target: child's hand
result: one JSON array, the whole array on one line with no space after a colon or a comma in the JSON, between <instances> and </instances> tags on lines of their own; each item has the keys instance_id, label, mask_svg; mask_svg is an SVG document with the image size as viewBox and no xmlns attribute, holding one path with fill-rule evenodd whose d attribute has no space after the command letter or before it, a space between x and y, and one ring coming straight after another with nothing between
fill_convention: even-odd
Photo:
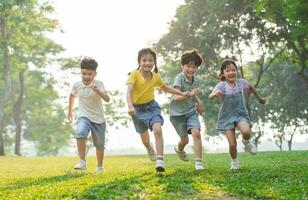
<instances>
[{"instance_id":1,"label":"child's hand","mask_svg":"<svg viewBox=\"0 0 308 200\"><path fill-rule=\"evenodd\" d=\"M69 122L72 122L73 118L73 116L72 112L69 111L67 115L67 120L68 118Z\"/></svg>"},{"instance_id":2,"label":"child's hand","mask_svg":"<svg viewBox=\"0 0 308 200\"><path fill-rule=\"evenodd\" d=\"M198 113L198 114L203 115L204 113L204 109L202 105L197 103L196 105L196 109Z\"/></svg>"},{"instance_id":3,"label":"child's hand","mask_svg":"<svg viewBox=\"0 0 308 200\"><path fill-rule=\"evenodd\" d=\"M131 116L135 114L135 110L133 106L132 107L128 107L128 114Z\"/></svg>"},{"instance_id":4,"label":"child's hand","mask_svg":"<svg viewBox=\"0 0 308 200\"><path fill-rule=\"evenodd\" d=\"M95 92L98 93L99 91L98 87L96 87L98 86L94 84L96 83L92 83L88 86Z\"/></svg>"},{"instance_id":5,"label":"child's hand","mask_svg":"<svg viewBox=\"0 0 308 200\"><path fill-rule=\"evenodd\" d=\"M191 96L189 95L191 94L187 91L183 92L182 91L182 96L187 97Z\"/></svg>"},{"instance_id":6,"label":"child's hand","mask_svg":"<svg viewBox=\"0 0 308 200\"><path fill-rule=\"evenodd\" d=\"M217 90L213 92L213 96L218 97L223 96L223 92L221 90Z\"/></svg>"},{"instance_id":7,"label":"child's hand","mask_svg":"<svg viewBox=\"0 0 308 200\"><path fill-rule=\"evenodd\" d=\"M266 99L264 98L260 98L259 100L259 104L260 103L264 105L266 103Z\"/></svg>"},{"instance_id":8,"label":"child's hand","mask_svg":"<svg viewBox=\"0 0 308 200\"><path fill-rule=\"evenodd\" d=\"M189 96L192 96L190 97L198 95L199 92L198 89L196 89L196 88L192 90L189 94Z\"/></svg>"}]
</instances>

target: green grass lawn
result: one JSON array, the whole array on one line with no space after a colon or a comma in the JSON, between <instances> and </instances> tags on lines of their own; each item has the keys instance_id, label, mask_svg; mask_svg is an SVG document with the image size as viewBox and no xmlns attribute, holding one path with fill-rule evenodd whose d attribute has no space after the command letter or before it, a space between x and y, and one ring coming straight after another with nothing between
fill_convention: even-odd
<instances>
[{"instance_id":1,"label":"green grass lawn","mask_svg":"<svg viewBox=\"0 0 308 200\"><path fill-rule=\"evenodd\" d=\"M241 170L235 172L229 171L229 154L207 154L204 159L208 169L199 172L195 171L193 161L185 163L180 160L174 155L165 155L166 172L162 174L157 174L154 169L154 164L144 156L112 156L105 158L105 172L101 174L95 174L95 157L88 157L88 169L84 171L76 171L71 168L78 159L70 157L39 157L35 158L17 157L0 157L0 199L117 199L308 199L308 151L299 151L295 152L261 152L254 156L244 153L238 154L241 165Z\"/></svg>"}]
</instances>

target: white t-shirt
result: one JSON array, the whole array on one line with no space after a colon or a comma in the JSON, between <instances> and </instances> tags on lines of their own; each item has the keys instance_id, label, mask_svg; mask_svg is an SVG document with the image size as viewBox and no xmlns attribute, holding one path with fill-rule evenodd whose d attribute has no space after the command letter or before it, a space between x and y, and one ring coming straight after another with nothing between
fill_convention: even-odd
<instances>
[{"instance_id":1,"label":"white t-shirt","mask_svg":"<svg viewBox=\"0 0 308 200\"><path fill-rule=\"evenodd\" d=\"M83 116L88 118L91 121L97 123L101 123L105 122L105 120L101 97L92 90L88 85L84 85L82 81L78 81L73 84L72 90L72 94L75 96L79 97L78 105L78 109L79 117ZM104 92L106 91L103 82L101 81L94 80L93 83L97 86L99 90Z\"/></svg>"}]
</instances>

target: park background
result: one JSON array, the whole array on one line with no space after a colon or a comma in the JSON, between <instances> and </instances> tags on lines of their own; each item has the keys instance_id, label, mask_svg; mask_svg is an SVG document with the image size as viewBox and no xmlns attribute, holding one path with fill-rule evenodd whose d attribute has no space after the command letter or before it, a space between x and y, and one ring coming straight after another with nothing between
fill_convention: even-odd
<instances>
[{"instance_id":1,"label":"park background","mask_svg":"<svg viewBox=\"0 0 308 200\"><path fill-rule=\"evenodd\" d=\"M20 162L25 157L11 157L15 155L28 157L39 156L50 156L50 159L58 159L52 156L67 156L75 158L76 150L73 137L74 133L74 124L67 123L66 118L70 88L73 82L79 80L79 61L84 56L90 56L97 60L99 64L97 79L103 80L112 99L111 103L104 104L108 127L107 135L106 156L125 154L142 154L146 153L127 113L125 97L127 74L137 67L137 53L141 48L150 47L157 51L159 72L167 84L171 85L175 75L180 72L180 56L182 51L197 48L205 60L197 73L202 83L200 98L205 106L205 115L199 118L202 122L202 136L205 152L216 154L221 153L227 158L228 147L226 139L217 133L215 126L219 105L219 101L208 101L207 97L218 81L216 77L222 60L226 58L233 58L239 66L239 75L255 85L260 94L268 100L264 107L256 101L255 97L247 94L246 99L253 123L252 132L252 141L257 145L260 152L280 151L264 158L274 157L283 163L282 155L290 155L293 159L307 160L308 138L308 71L307 64L308 2L303 0L261 0L257 1L237 0L167 0L142 0L120 1L74 0L60 1L30 0L0 0L0 64L0 144L1 166L7 170L11 168L10 164ZM164 111L165 124L163 128L166 153L173 153L172 148L179 138L170 124L167 112L170 95L157 91L157 99ZM276 197L259 193L234 192L248 197L271 198ZM303 188L307 188L307 174L303 174L304 179ZM90 141L88 155L93 155L93 148ZM17 180L19 175L15 173L9 181ZM299 192L302 188L298 187L292 192ZM282 151L299 151L289 154ZM240 141L238 151L243 151ZM187 152L192 152L191 142ZM307 198L306 192L301 197Z\"/></svg>"}]
</instances>

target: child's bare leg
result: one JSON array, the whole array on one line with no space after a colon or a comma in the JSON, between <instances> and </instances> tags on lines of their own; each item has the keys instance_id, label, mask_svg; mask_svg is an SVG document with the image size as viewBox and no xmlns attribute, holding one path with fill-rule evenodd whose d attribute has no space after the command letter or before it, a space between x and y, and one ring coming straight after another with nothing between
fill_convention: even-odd
<instances>
[{"instance_id":1,"label":"child's bare leg","mask_svg":"<svg viewBox=\"0 0 308 200\"><path fill-rule=\"evenodd\" d=\"M237 157L237 143L235 134L235 130L234 129L230 129L225 132L225 134L228 140L229 146L229 152L232 159L236 159Z\"/></svg>"},{"instance_id":2,"label":"child's bare leg","mask_svg":"<svg viewBox=\"0 0 308 200\"><path fill-rule=\"evenodd\" d=\"M202 143L201 139L200 130L196 128L192 128L194 129L191 129L192 136L194 141L194 148L195 154L195 158L201 159L202 157Z\"/></svg>"},{"instance_id":3,"label":"child's bare leg","mask_svg":"<svg viewBox=\"0 0 308 200\"><path fill-rule=\"evenodd\" d=\"M189 142L189 138L188 135L184 135L186 136L181 137L180 141L178 143L178 149L179 151L183 151L185 147Z\"/></svg>"},{"instance_id":4,"label":"child's bare leg","mask_svg":"<svg viewBox=\"0 0 308 200\"><path fill-rule=\"evenodd\" d=\"M151 147L149 134L148 131L146 131L142 133L141 132L140 136L143 144L147 149Z\"/></svg>"},{"instance_id":5,"label":"child's bare leg","mask_svg":"<svg viewBox=\"0 0 308 200\"><path fill-rule=\"evenodd\" d=\"M78 138L80 139L76 139L77 141L77 147L80 159L80 160L84 160L85 161L86 144L86 139Z\"/></svg>"},{"instance_id":6,"label":"child's bare leg","mask_svg":"<svg viewBox=\"0 0 308 200\"><path fill-rule=\"evenodd\" d=\"M248 123L244 122L241 122L237 124L237 126L240 130L241 133L243 137L243 139L248 140L250 139L250 134L251 130L250 132L250 127Z\"/></svg>"},{"instance_id":7,"label":"child's bare leg","mask_svg":"<svg viewBox=\"0 0 308 200\"><path fill-rule=\"evenodd\" d=\"M104 148L102 147L98 147L100 148L96 148L96 152L97 162L97 166L102 166L103 164L104 152Z\"/></svg>"},{"instance_id":8,"label":"child's bare leg","mask_svg":"<svg viewBox=\"0 0 308 200\"><path fill-rule=\"evenodd\" d=\"M163 156L163 147L164 143L162 133L161 125L160 123L156 123L152 125L153 130L155 138L156 152L157 156Z\"/></svg>"}]
</instances>

